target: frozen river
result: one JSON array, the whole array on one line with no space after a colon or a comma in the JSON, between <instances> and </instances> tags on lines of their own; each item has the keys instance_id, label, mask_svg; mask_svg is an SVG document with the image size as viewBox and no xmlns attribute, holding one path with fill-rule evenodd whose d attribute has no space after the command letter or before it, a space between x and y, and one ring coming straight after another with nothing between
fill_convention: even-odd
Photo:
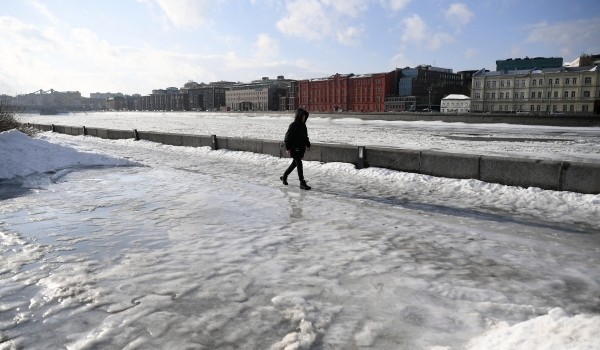
<instances>
[{"instance_id":1,"label":"frozen river","mask_svg":"<svg viewBox=\"0 0 600 350\"><path fill-rule=\"evenodd\" d=\"M338 119L311 117L308 122L309 135L313 142L350 144L364 146L396 147L423 150L436 150L448 152L469 153L481 155L504 155L548 159L591 162L600 162L600 127L560 127L495 124L473 124L434 122L370 121L350 118ZM126 130L137 129L141 131L158 131L165 132L275 140L282 140L287 127L293 118L291 113L284 114L278 113L261 114L174 112L97 112L49 116L43 115L25 115L20 118L22 122L121 129Z\"/></svg>"},{"instance_id":2,"label":"frozen river","mask_svg":"<svg viewBox=\"0 0 600 350\"><path fill-rule=\"evenodd\" d=\"M296 178L285 188L277 178L287 166L287 160L248 153L166 146L143 141L122 140L117 141L43 133L35 140L58 158L47 163L65 162L52 171L0 181L0 349L490 349L543 348L600 349L596 336L600 330L600 196L509 187L470 180L452 180L371 168L356 170L349 164L305 162L305 173L314 191L299 191ZM25 148L21 159L48 159L36 144L19 146L15 141L1 143L6 156ZM73 150L95 152L95 156L67 153Z\"/></svg>"}]
</instances>

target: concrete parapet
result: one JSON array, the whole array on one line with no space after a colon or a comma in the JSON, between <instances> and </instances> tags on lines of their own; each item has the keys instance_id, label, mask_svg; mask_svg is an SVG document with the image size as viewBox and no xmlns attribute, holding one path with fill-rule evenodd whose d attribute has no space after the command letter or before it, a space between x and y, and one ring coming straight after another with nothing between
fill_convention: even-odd
<instances>
[{"instance_id":1,"label":"concrete parapet","mask_svg":"<svg viewBox=\"0 0 600 350\"><path fill-rule=\"evenodd\" d=\"M133 130L123 130L107 129L107 134L109 139L129 139L134 138L134 135Z\"/></svg>"},{"instance_id":2,"label":"concrete parapet","mask_svg":"<svg viewBox=\"0 0 600 350\"><path fill-rule=\"evenodd\" d=\"M228 137L224 139L226 139L227 143L227 149L235 151L243 151L257 153L263 153L263 141L258 139L246 139L240 138ZM225 138L219 138L219 142ZM224 148L220 144L218 148Z\"/></svg>"},{"instance_id":3,"label":"concrete parapet","mask_svg":"<svg viewBox=\"0 0 600 350\"><path fill-rule=\"evenodd\" d=\"M480 163L480 180L487 182L496 183L513 186L530 187L537 187L550 190L560 190L561 162L531 159L518 158L493 156L482 156Z\"/></svg>"},{"instance_id":4,"label":"concrete parapet","mask_svg":"<svg viewBox=\"0 0 600 350\"><path fill-rule=\"evenodd\" d=\"M343 145L323 144L318 144L319 147L321 147L320 161L325 163L332 162L341 162L348 163L356 165L358 158L358 146ZM311 149L312 152L312 146Z\"/></svg>"},{"instance_id":5,"label":"concrete parapet","mask_svg":"<svg viewBox=\"0 0 600 350\"><path fill-rule=\"evenodd\" d=\"M476 155L449 153L445 153L433 151L423 151L420 155L420 173L433 176L462 179L479 179L479 160L480 156Z\"/></svg>"},{"instance_id":6,"label":"concrete parapet","mask_svg":"<svg viewBox=\"0 0 600 350\"><path fill-rule=\"evenodd\" d=\"M162 143L168 145L178 146L182 146L183 144L182 140L182 136L181 134L167 133L163 133L163 139Z\"/></svg>"},{"instance_id":7,"label":"concrete parapet","mask_svg":"<svg viewBox=\"0 0 600 350\"><path fill-rule=\"evenodd\" d=\"M140 140L145 140L159 143L163 143L164 134L155 132L139 131L138 132L138 136Z\"/></svg>"},{"instance_id":8,"label":"concrete parapet","mask_svg":"<svg viewBox=\"0 0 600 350\"><path fill-rule=\"evenodd\" d=\"M283 157L285 154L285 145L283 142L267 140L262 140L263 146L263 154L267 154L276 157Z\"/></svg>"},{"instance_id":9,"label":"concrete parapet","mask_svg":"<svg viewBox=\"0 0 600 350\"><path fill-rule=\"evenodd\" d=\"M420 173L420 151L414 150L383 148L366 148L365 152L366 166L385 168L393 170L416 173Z\"/></svg>"},{"instance_id":10,"label":"concrete parapet","mask_svg":"<svg viewBox=\"0 0 600 350\"><path fill-rule=\"evenodd\" d=\"M569 163L563 163L561 178L561 190L583 193L594 194L600 194L600 164L596 164L573 162Z\"/></svg>"},{"instance_id":11,"label":"concrete parapet","mask_svg":"<svg viewBox=\"0 0 600 350\"><path fill-rule=\"evenodd\" d=\"M443 177L464 179L471 178L491 183L497 183L510 186L535 187L550 190L560 190L594 194L600 194L600 164L590 163L552 161L523 158L450 153L404 149L369 147L313 143L310 152L306 152L303 160L325 162L342 162L368 166ZM187 135L153 132L137 131L139 139L165 144L195 147L211 147L215 149L226 149L259 153L285 158L289 157L286 152L284 143L280 141L221 137L214 135ZM110 139L134 138L134 130L127 131L97 128L85 128L87 135ZM75 127L56 125L30 124L30 126L43 130L76 135L82 135L84 127ZM359 159L359 148L363 151L363 157Z\"/></svg>"}]
</instances>

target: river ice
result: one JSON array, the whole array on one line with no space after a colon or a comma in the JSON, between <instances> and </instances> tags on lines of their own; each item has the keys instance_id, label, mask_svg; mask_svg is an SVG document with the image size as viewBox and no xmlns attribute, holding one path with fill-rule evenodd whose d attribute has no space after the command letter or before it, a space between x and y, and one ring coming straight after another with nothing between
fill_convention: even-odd
<instances>
[{"instance_id":1,"label":"river ice","mask_svg":"<svg viewBox=\"0 0 600 350\"><path fill-rule=\"evenodd\" d=\"M2 146L2 159L14 161L17 154L25 160L49 149L69 160L56 167L51 161L29 173L7 171L0 184L0 349L108 349L448 349L600 349L596 336L600 330L600 212L600 196L511 187L471 180L453 180L373 168L357 170L349 164L305 162L305 173L313 191L299 191L296 178L285 188L278 179L289 161L251 153L166 146L143 141L102 139L43 133L32 141L20 137Z\"/></svg>"}]
</instances>

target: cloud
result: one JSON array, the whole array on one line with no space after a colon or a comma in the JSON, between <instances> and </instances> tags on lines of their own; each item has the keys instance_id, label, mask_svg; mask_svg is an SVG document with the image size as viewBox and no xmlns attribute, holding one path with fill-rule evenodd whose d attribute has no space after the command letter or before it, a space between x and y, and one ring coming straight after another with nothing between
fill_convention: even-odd
<instances>
[{"instance_id":1,"label":"cloud","mask_svg":"<svg viewBox=\"0 0 600 350\"><path fill-rule=\"evenodd\" d=\"M399 11L404 9L411 1L412 0L390 0L389 5L390 8L394 11Z\"/></svg>"},{"instance_id":2,"label":"cloud","mask_svg":"<svg viewBox=\"0 0 600 350\"><path fill-rule=\"evenodd\" d=\"M390 63L391 67L400 68L409 67L413 67L417 65L412 60L408 59L405 53L404 52L400 52L391 58Z\"/></svg>"},{"instance_id":3,"label":"cloud","mask_svg":"<svg viewBox=\"0 0 600 350\"><path fill-rule=\"evenodd\" d=\"M155 0L157 4L163 12L169 22L178 28L198 28L209 25L212 23L210 16L211 11L217 1L203 0Z\"/></svg>"},{"instance_id":4,"label":"cloud","mask_svg":"<svg viewBox=\"0 0 600 350\"><path fill-rule=\"evenodd\" d=\"M405 19L401 23L405 26L401 38L404 43L412 43L426 47L432 50L436 50L442 46L453 42L454 38L449 34L442 32L431 32L425 23L419 15L415 14Z\"/></svg>"},{"instance_id":5,"label":"cloud","mask_svg":"<svg viewBox=\"0 0 600 350\"><path fill-rule=\"evenodd\" d=\"M473 58L478 56L479 55L479 51L477 49L473 48L469 48L465 50L464 54L465 58Z\"/></svg>"},{"instance_id":6,"label":"cloud","mask_svg":"<svg viewBox=\"0 0 600 350\"><path fill-rule=\"evenodd\" d=\"M543 22L535 24L529 27L529 31L526 40L527 43L538 43L560 49L562 55L566 55L579 56L582 52L595 53L600 51L600 40L598 40L598 33L600 33L600 17L571 21L551 23Z\"/></svg>"},{"instance_id":7,"label":"cloud","mask_svg":"<svg viewBox=\"0 0 600 350\"><path fill-rule=\"evenodd\" d=\"M56 16L43 4L36 0L29 0L28 3L38 12L48 19L53 25L57 25L60 24L60 21L57 16Z\"/></svg>"},{"instance_id":8,"label":"cloud","mask_svg":"<svg viewBox=\"0 0 600 350\"><path fill-rule=\"evenodd\" d=\"M256 57L261 59L265 59L267 58L276 56L279 52L279 45L277 41L268 34L262 33L264 34L259 34L257 41L255 45L256 53Z\"/></svg>"},{"instance_id":9,"label":"cloud","mask_svg":"<svg viewBox=\"0 0 600 350\"><path fill-rule=\"evenodd\" d=\"M470 10L466 4L460 3L453 3L448 9L444 15L447 21L456 26L459 27L467 25L470 22L474 15Z\"/></svg>"},{"instance_id":10,"label":"cloud","mask_svg":"<svg viewBox=\"0 0 600 350\"><path fill-rule=\"evenodd\" d=\"M90 92L115 92L147 94L153 89L169 86L181 86L190 79L207 82L220 80L249 81L261 76L274 76L284 74L289 77L295 75L299 78L310 75L315 66L313 62L276 60L272 59L279 53L279 46L276 40L265 34L259 35L255 43L256 56L248 57L231 52L220 54L193 54L174 51L113 45L88 29L63 27L54 29L43 29L33 24L26 23L11 17L0 17L0 53L0 93L7 93L12 95L29 93L41 89L47 90L51 88L60 91L80 91L83 96L88 96Z\"/></svg>"},{"instance_id":11,"label":"cloud","mask_svg":"<svg viewBox=\"0 0 600 350\"><path fill-rule=\"evenodd\" d=\"M331 38L344 45L354 45L358 43L364 31L361 25L354 25L350 24L354 18L359 18L362 13L368 9L368 4L361 0L295 0L287 4L287 13L282 19L277 22L277 27L284 35L299 37L311 41L317 41L327 38Z\"/></svg>"}]
</instances>

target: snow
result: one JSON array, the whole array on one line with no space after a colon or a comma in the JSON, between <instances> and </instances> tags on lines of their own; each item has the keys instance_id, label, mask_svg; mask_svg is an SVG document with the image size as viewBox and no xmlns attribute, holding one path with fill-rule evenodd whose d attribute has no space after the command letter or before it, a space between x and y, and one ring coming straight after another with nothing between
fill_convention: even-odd
<instances>
[{"instance_id":1,"label":"snow","mask_svg":"<svg viewBox=\"0 0 600 350\"><path fill-rule=\"evenodd\" d=\"M453 180L374 168L356 169L350 164L305 162L305 173L314 191L299 191L297 178L286 187L277 180L289 161L259 154L161 145L144 141L102 139L45 132L32 139L15 131L0 133L2 167L0 188L0 349L68 348L329 349L354 348L389 349L600 349L596 336L600 330L600 242L600 196L489 184L474 180ZM247 126L284 133L289 117L190 117L173 116L163 120L162 130L188 129L197 122L209 135L216 130L227 137L250 132ZM555 132L572 133L582 152L561 141L549 145L593 162L594 128L557 129L500 126L494 135L515 135L548 138ZM342 140L358 134L351 125L411 134L398 124L325 121L315 117L311 122L327 136L337 129ZM483 126L432 125L433 133L449 134L483 132ZM160 128L159 121L150 116L145 124L122 121L127 128ZM426 136L427 123L407 127L418 131L425 143L443 144ZM446 138L450 148L459 149L462 144ZM127 114L139 122L147 118L141 114ZM506 152L501 145L495 151Z\"/></svg>"}]
</instances>

